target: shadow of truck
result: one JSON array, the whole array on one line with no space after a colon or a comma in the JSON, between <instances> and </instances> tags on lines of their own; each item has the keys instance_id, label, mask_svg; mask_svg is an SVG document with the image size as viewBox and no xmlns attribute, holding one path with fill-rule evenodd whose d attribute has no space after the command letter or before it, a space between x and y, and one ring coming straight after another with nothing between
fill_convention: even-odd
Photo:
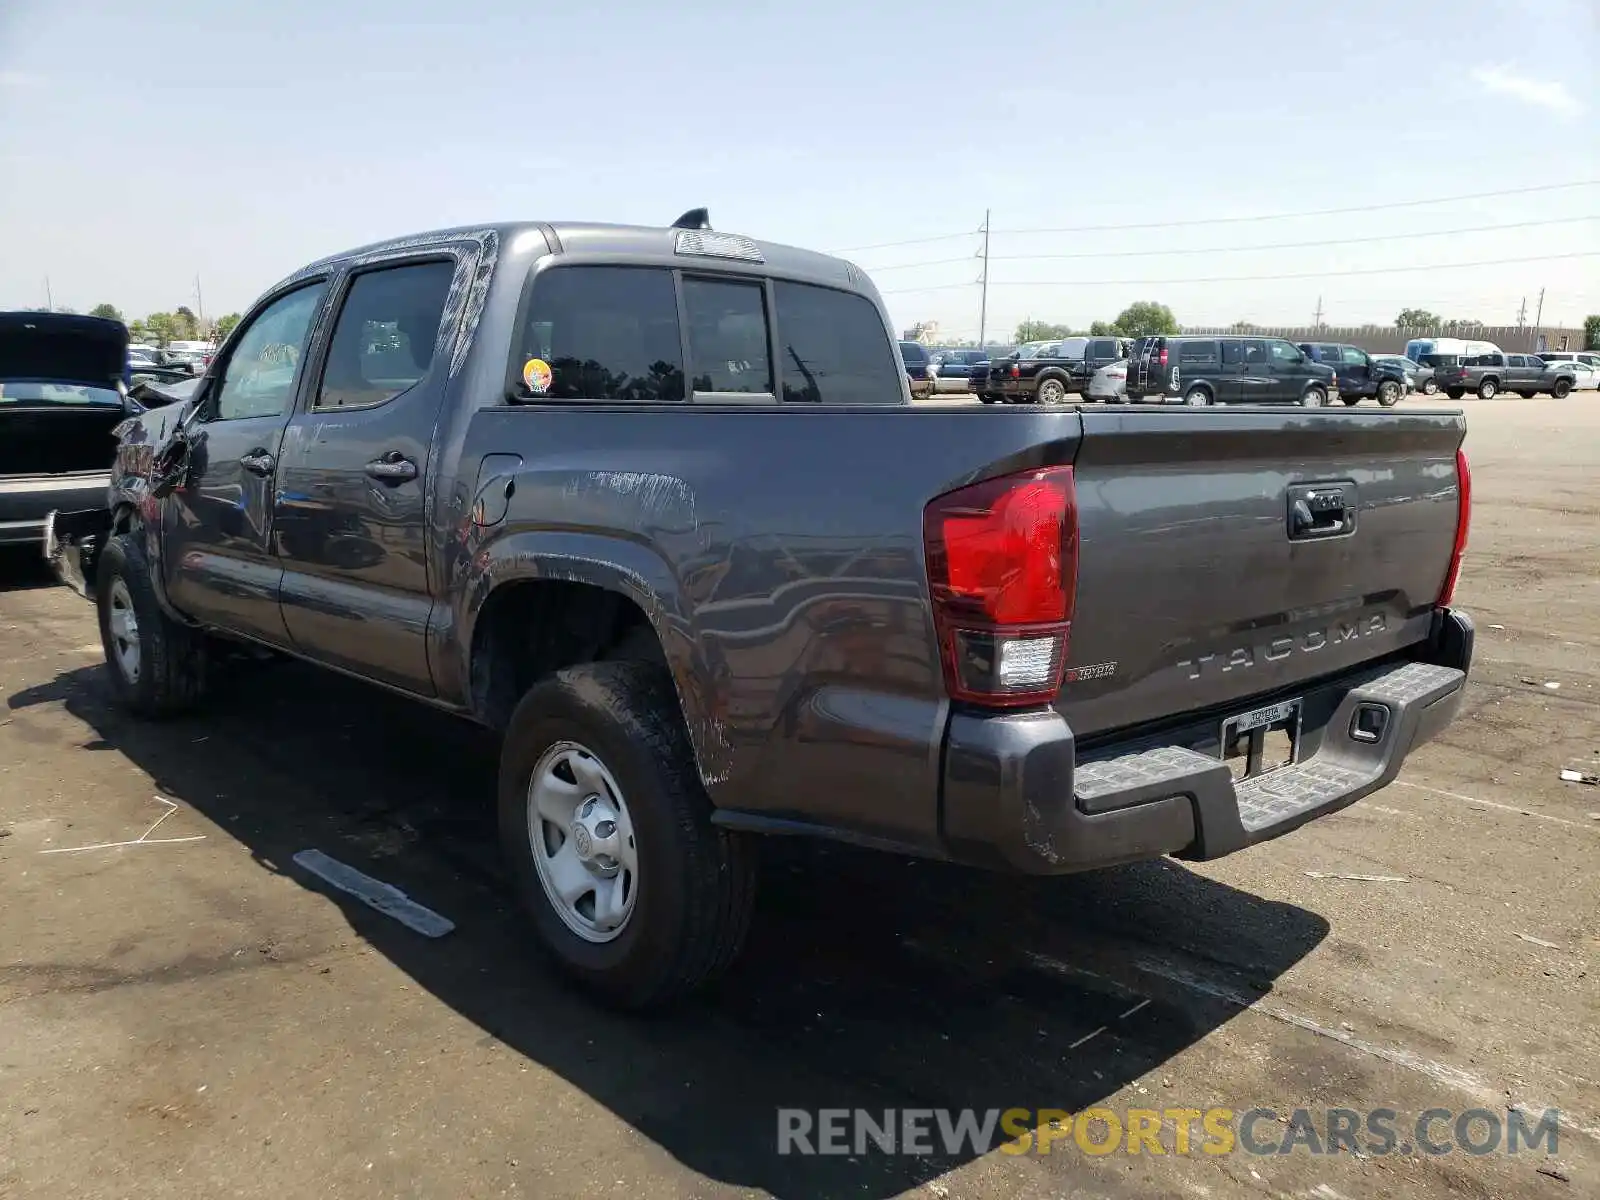
<instances>
[{"instance_id":1,"label":"shadow of truck","mask_svg":"<svg viewBox=\"0 0 1600 1200\"><path fill-rule=\"evenodd\" d=\"M82 668L8 697L12 709L59 702L155 780L164 794L201 812L249 849L258 865L324 891L290 859L313 846L392 883L458 923L453 935L430 941L337 891L327 891L357 934L429 992L507 1048L561 1075L694 1171L730 1184L793 1197L892 1196L972 1158L970 1147L931 1155L785 1156L778 1153L779 1108L1081 1109L1104 1099L1202 1038L1237 1012L1236 1004L1156 989L1130 969L1137 959L1174 955L1226 974L1239 998L1254 999L1325 937L1328 925L1315 913L1234 890L1168 860L1060 879L1013 879L838 847L781 841L765 843L758 910L744 956L719 989L674 1014L636 1019L600 1011L562 985L532 949L532 937L503 883L492 816L496 745L489 733L381 691L291 662L252 670L215 691L202 715L173 723L143 724L114 709L101 666Z\"/></svg>"}]
</instances>

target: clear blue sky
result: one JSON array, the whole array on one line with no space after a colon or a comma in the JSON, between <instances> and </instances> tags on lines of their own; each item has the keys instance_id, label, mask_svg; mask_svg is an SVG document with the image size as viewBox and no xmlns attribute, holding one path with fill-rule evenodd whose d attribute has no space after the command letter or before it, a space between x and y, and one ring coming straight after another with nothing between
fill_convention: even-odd
<instances>
[{"instance_id":1,"label":"clear blue sky","mask_svg":"<svg viewBox=\"0 0 1600 1200\"><path fill-rule=\"evenodd\" d=\"M85 309L104 299L135 315L192 302L198 273L208 315L245 308L259 291L309 258L383 236L469 221L538 217L666 223L688 206L709 205L716 227L831 251L973 231L990 207L995 230L1266 216L1600 178L1600 45L1594 0L1353 0L1331 3L964 4L879 5L832 0L786 5L458 0L86 3L82 0L0 0L0 307L43 305L47 274L57 304ZM1545 323L1600 311L1600 257L1379 275L1333 272L1600 251L1600 220L1600 190L1597 186L1424 207L1159 229L994 236L989 331L1005 334L1024 315L1083 324L1143 297L1167 301L1184 321L1305 321L1321 298L1327 321L1389 320L1407 304L1499 324L1546 287ZM884 289L897 322L936 318L949 334L977 333L976 236L851 252ZM1378 237L1564 219L1569 223L1360 244L1198 255L1200 249ZM1306 272L1298 280L1122 283Z\"/></svg>"}]
</instances>

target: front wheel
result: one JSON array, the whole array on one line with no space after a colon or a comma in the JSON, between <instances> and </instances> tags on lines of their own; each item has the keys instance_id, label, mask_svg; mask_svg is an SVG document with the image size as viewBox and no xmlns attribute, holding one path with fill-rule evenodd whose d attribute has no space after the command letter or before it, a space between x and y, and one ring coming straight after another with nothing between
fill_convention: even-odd
<instances>
[{"instance_id":1,"label":"front wheel","mask_svg":"<svg viewBox=\"0 0 1600 1200\"><path fill-rule=\"evenodd\" d=\"M1324 407L1327 402L1327 392L1319 386L1312 386L1305 391L1300 400L1300 404L1305 407Z\"/></svg>"},{"instance_id":2,"label":"front wheel","mask_svg":"<svg viewBox=\"0 0 1600 1200\"><path fill-rule=\"evenodd\" d=\"M172 619L159 605L148 563L137 535L124 532L109 541L97 560L95 576L97 615L112 690L120 704L136 714L148 717L168 717L192 708L204 693L207 671L206 643L203 634Z\"/></svg>"},{"instance_id":3,"label":"front wheel","mask_svg":"<svg viewBox=\"0 0 1600 1200\"><path fill-rule=\"evenodd\" d=\"M748 837L715 827L670 680L659 666L635 661L611 661L566 668L530 689L508 723L498 781L500 839L538 940L564 972L603 1001L637 1011L667 1005L716 978L734 961L748 928L754 895L755 854Z\"/></svg>"},{"instance_id":4,"label":"front wheel","mask_svg":"<svg viewBox=\"0 0 1600 1200\"><path fill-rule=\"evenodd\" d=\"M1498 392L1498 385L1496 381L1492 379L1485 379L1480 384L1477 390L1478 397L1483 400L1489 400L1494 398Z\"/></svg>"},{"instance_id":5,"label":"front wheel","mask_svg":"<svg viewBox=\"0 0 1600 1200\"><path fill-rule=\"evenodd\" d=\"M1425 395L1431 396L1437 394L1439 390L1438 384L1430 378L1422 386L1422 390Z\"/></svg>"},{"instance_id":6,"label":"front wheel","mask_svg":"<svg viewBox=\"0 0 1600 1200\"><path fill-rule=\"evenodd\" d=\"M1402 397L1401 385L1395 381L1387 380L1380 384L1377 394L1377 402L1384 407L1394 407Z\"/></svg>"}]
</instances>

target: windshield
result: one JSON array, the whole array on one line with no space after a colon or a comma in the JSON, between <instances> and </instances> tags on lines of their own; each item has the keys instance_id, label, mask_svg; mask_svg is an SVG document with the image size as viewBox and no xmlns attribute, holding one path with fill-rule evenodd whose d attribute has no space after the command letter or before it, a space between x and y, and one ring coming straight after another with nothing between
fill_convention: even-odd
<instances>
[{"instance_id":1,"label":"windshield","mask_svg":"<svg viewBox=\"0 0 1600 1200\"><path fill-rule=\"evenodd\" d=\"M0 382L0 405L33 405L94 406L99 405L120 406L122 400L115 390L95 387L25 381L21 382Z\"/></svg>"}]
</instances>

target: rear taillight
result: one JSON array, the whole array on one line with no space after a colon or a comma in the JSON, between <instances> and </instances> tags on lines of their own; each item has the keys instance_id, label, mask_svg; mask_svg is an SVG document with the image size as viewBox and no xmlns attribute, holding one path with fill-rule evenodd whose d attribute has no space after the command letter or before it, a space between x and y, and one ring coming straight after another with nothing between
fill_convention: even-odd
<instances>
[{"instance_id":1,"label":"rear taillight","mask_svg":"<svg viewBox=\"0 0 1600 1200\"><path fill-rule=\"evenodd\" d=\"M1458 583L1464 554L1468 539L1471 511L1471 480L1470 467L1465 451L1458 449L1456 459L1458 482L1458 510L1453 548L1448 570L1437 603L1441 608L1451 603Z\"/></svg>"},{"instance_id":2,"label":"rear taillight","mask_svg":"<svg viewBox=\"0 0 1600 1200\"><path fill-rule=\"evenodd\" d=\"M992 479L937 497L924 513L924 548L946 685L953 699L990 706L1011 707L1050 703L1059 691L1075 604L1078 560L1078 520L1072 467L1060 465Z\"/></svg>"},{"instance_id":3,"label":"rear taillight","mask_svg":"<svg viewBox=\"0 0 1600 1200\"><path fill-rule=\"evenodd\" d=\"M1010 377L1014 379L1020 378L1020 366L1016 364L1013 364L1010 369Z\"/></svg>"},{"instance_id":4,"label":"rear taillight","mask_svg":"<svg viewBox=\"0 0 1600 1200\"><path fill-rule=\"evenodd\" d=\"M1168 350L1164 347L1159 351L1158 360L1158 365L1164 368L1168 365Z\"/></svg>"}]
</instances>

